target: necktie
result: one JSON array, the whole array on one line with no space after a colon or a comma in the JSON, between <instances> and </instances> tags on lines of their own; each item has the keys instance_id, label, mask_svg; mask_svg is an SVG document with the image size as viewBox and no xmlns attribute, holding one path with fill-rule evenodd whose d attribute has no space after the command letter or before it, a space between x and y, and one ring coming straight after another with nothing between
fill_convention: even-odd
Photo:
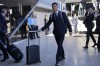
<instances>
[{"instance_id":1,"label":"necktie","mask_svg":"<svg viewBox=\"0 0 100 66\"><path fill-rule=\"evenodd\" d=\"M57 17L57 13L54 13L54 18L56 21Z\"/></svg>"}]
</instances>

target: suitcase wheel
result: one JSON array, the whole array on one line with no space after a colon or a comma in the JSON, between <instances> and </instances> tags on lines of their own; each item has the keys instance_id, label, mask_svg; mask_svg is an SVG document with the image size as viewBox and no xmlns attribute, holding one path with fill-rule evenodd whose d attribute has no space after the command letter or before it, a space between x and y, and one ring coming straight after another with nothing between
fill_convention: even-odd
<instances>
[{"instance_id":1,"label":"suitcase wheel","mask_svg":"<svg viewBox=\"0 0 100 66\"><path fill-rule=\"evenodd\" d=\"M15 61L15 63L19 63L21 61Z\"/></svg>"},{"instance_id":2,"label":"suitcase wheel","mask_svg":"<svg viewBox=\"0 0 100 66\"><path fill-rule=\"evenodd\" d=\"M41 63L41 61L38 62Z\"/></svg>"}]
</instances>

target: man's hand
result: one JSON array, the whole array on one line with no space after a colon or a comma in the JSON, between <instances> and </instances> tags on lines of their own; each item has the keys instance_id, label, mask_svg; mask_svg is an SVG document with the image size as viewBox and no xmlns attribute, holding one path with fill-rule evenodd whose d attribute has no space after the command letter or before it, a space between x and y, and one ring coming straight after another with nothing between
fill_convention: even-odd
<instances>
[{"instance_id":1,"label":"man's hand","mask_svg":"<svg viewBox=\"0 0 100 66\"><path fill-rule=\"evenodd\" d=\"M69 32L70 37L72 34L72 32Z\"/></svg>"}]
</instances>

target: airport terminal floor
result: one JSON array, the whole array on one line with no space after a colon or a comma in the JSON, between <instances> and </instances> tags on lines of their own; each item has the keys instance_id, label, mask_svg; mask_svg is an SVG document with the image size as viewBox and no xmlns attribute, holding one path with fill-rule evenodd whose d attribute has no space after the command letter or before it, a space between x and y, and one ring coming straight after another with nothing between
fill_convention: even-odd
<instances>
[{"instance_id":1,"label":"airport terminal floor","mask_svg":"<svg viewBox=\"0 0 100 66\"><path fill-rule=\"evenodd\" d=\"M82 34L80 35L69 36L67 34L63 44L64 45L65 53L65 57L66 59L61 62L60 61L60 66L100 66L100 54L97 50L97 47L93 48L91 47L93 44L92 40L90 40L89 47L88 49L84 49L82 48L85 44L85 40L86 38L84 34ZM24 58L18 63L14 63L14 61L12 57L11 57L7 60L4 62L0 62L0 66L55 66L56 59L56 55L57 45L55 41L54 36L52 34L45 36L43 31L42 33L41 31L40 38L40 53L41 63L39 63L28 65L26 63L26 47L28 43L28 40L26 39L19 41L18 41L13 44L17 45L20 48L24 55ZM30 44L32 44L32 40L31 39ZM2 59L2 56L0 56L0 59ZM97 36L94 37L97 39Z\"/></svg>"}]
</instances>

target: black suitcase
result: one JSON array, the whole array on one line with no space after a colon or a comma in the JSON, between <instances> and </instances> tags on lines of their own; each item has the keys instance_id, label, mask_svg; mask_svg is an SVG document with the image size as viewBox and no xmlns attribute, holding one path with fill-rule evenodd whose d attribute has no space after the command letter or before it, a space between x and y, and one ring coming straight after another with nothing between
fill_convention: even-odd
<instances>
[{"instance_id":1,"label":"black suitcase","mask_svg":"<svg viewBox=\"0 0 100 66\"><path fill-rule=\"evenodd\" d=\"M29 35L28 37L28 46L26 48L26 63L28 64L41 63L40 58L40 50L39 45L33 45L29 46ZM33 40L35 40L34 38Z\"/></svg>"},{"instance_id":2,"label":"black suitcase","mask_svg":"<svg viewBox=\"0 0 100 66\"><path fill-rule=\"evenodd\" d=\"M17 47L13 44L9 45L7 47L7 52L12 56L16 63L20 62L21 59L23 59L23 54L18 47Z\"/></svg>"}]
</instances>

